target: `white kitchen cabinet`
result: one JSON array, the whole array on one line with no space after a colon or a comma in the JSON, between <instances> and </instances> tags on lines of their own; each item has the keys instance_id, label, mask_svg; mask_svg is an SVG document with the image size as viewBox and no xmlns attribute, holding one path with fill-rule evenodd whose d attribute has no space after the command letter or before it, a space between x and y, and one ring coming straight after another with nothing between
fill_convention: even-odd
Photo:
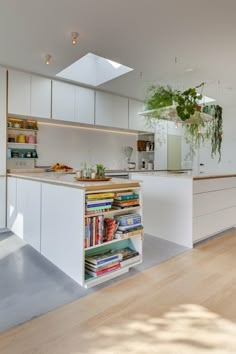
<instances>
[{"instance_id":1,"label":"white kitchen cabinet","mask_svg":"<svg viewBox=\"0 0 236 354\"><path fill-rule=\"evenodd\" d=\"M95 109L95 94L94 90L89 89L81 87L76 87L75 102L75 122L87 124L94 124L95 114L94 107Z\"/></svg>"},{"instance_id":2,"label":"white kitchen cabinet","mask_svg":"<svg viewBox=\"0 0 236 354\"><path fill-rule=\"evenodd\" d=\"M32 75L31 78L31 115L34 117L46 118L50 118L51 116L51 80L49 79L34 75Z\"/></svg>"},{"instance_id":3,"label":"white kitchen cabinet","mask_svg":"<svg viewBox=\"0 0 236 354\"><path fill-rule=\"evenodd\" d=\"M7 179L7 228L11 230L12 232L16 233L17 229L17 179L12 177L8 178Z\"/></svg>"},{"instance_id":4,"label":"white kitchen cabinet","mask_svg":"<svg viewBox=\"0 0 236 354\"><path fill-rule=\"evenodd\" d=\"M7 141L6 134L6 113L7 91L6 93L7 87L7 73L6 69L2 68L0 68L0 175L5 175L6 173L6 139Z\"/></svg>"},{"instance_id":5,"label":"white kitchen cabinet","mask_svg":"<svg viewBox=\"0 0 236 354\"><path fill-rule=\"evenodd\" d=\"M30 74L18 71L10 70L8 72L8 113L13 114L23 115L30 116L30 104L31 76Z\"/></svg>"},{"instance_id":6,"label":"white kitchen cabinet","mask_svg":"<svg viewBox=\"0 0 236 354\"><path fill-rule=\"evenodd\" d=\"M50 118L51 114L51 80L35 75L18 71L10 70L8 72L8 113L17 115L30 116L44 118Z\"/></svg>"},{"instance_id":7,"label":"white kitchen cabinet","mask_svg":"<svg viewBox=\"0 0 236 354\"><path fill-rule=\"evenodd\" d=\"M144 111L144 105L142 102L130 99L129 100L129 129L141 131L144 131L153 132L153 128L150 128L147 123L145 117L138 114L140 112Z\"/></svg>"},{"instance_id":8,"label":"white kitchen cabinet","mask_svg":"<svg viewBox=\"0 0 236 354\"><path fill-rule=\"evenodd\" d=\"M41 187L40 183L32 181L17 178L9 177L7 189L8 193L7 204L7 227L11 230L18 236L38 251L40 251L40 228L41 220L40 222L41 214Z\"/></svg>"},{"instance_id":9,"label":"white kitchen cabinet","mask_svg":"<svg viewBox=\"0 0 236 354\"><path fill-rule=\"evenodd\" d=\"M0 177L0 229L6 227L6 178L4 177Z\"/></svg>"},{"instance_id":10,"label":"white kitchen cabinet","mask_svg":"<svg viewBox=\"0 0 236 354\"><path fill-rule=\"evenodd\" d=\"M38 182L20 179L17 179L17 227L16 234L26 242L38 251L40 251L40 224L41 202L41 186Z\"/></svg>"},{"instance_id":11,"label":"white kitchen cabinet","mask_svg":"<svg viewBox=\"0 0 236 354\"><path fill-rule=\"evenodd\" d=\"M96 92L96 103L95 120L95 124L98 125L111 127L118 128L128 129L128 99L118 96L111 94L100 92Z\"/></svg>"},{"instance_id":12,"label":"white kitchen cabinet","mask_svg":"<svg viewBox=\"0 0 236 354\"><path fill-rule=\"evenodd\" d=\"M41 246L41 253L52 262L73 279L83 285L84 277L84 264L83 253L84 241L83 237L84 229L84 195L82 190L69 187L47 184L42 184L42 211Z\"/></svg>"},{"instance_id":13,"label":"white kitchen cabinet","mask_svg":"<svg viewBox=\"0 0 236 354\"><path fill-rule=\"evenodd\" d=\"M58 81L53 81L52 84L52 118L57 120L70 121L74 122L75 120L75 104L76 90L76 86L62 82Z\"/></svg>"}]
</instances>

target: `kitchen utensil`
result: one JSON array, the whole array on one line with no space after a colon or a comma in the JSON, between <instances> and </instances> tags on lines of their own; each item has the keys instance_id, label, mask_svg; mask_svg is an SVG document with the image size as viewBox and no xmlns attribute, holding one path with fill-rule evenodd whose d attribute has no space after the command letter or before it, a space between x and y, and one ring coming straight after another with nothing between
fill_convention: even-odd
<instances>
[{"instance_id":1,"label":"kitchen utensil","mask_svg":"<svg viewBox=\"0 0 236 354\"><path fill-rule=\"evenodd\" d=\"M129 169L130 156L131 157L133 150L133 148L129 146L128 146L124 148L124 151L126 158L128 166Z\"/></svg>"}]
</instances>

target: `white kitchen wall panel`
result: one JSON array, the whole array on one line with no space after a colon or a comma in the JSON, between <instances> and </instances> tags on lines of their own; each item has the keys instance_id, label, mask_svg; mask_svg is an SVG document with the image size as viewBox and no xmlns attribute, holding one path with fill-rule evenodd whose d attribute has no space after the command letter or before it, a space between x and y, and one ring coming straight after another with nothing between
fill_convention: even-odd
<instances>
[{"instance_id":1,"label":"white kitchen wall panel","mask_svg":"<svg viewBox=\"0 0 236 354\"><path fill-rule=\"evenodd\" d=\"M58 120L69 121L74 122L75 120L75 104L76 86L62 82L57 81L53 81L52 84L52 118Z\"/></svg>"},{"instance_id":2,"label":"white kitchen wall panel","mask_svg":"<svg viewBox=\"0 0 236 354\"><path fill-rule=\"evenodd\" d=\"M75 102L75 122L94 125L95 115L95 94L94 90L89 89L81 87L76 87Z\"/></svg>"},{"instance_id":3,"label":"white kitchen wall panel","mask_svg":"<svg viewBox=\"0 0 236 354\"><path fill-rule=\"evenodd\" d=\"M124 98L119 96L97 91L96 94L96 102L95 121L96 125L106 126L110 127L128 129L128 98Z\"/></svg>"}]
</instances>

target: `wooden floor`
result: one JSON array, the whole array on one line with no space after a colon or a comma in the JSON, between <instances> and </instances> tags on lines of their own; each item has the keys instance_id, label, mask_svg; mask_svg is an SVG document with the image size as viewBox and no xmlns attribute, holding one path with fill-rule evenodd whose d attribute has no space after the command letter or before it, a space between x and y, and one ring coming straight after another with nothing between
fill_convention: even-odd
<instances>
[{"instance_id":1,"label":"wooden floor","mask_svg":"<svg viewBox=\"0 0 236 354\"><path fill-rule=\"evenodd\" d=\"M217 354L236 354L236 231L230 231L221 236L208 241L183 254L134 276L116 283L43 316L26 323L0 335L0 354L102 354L106 353L113 354L124 353L137 354L145 353L182 354L202 353Z\"/></svg>"}]
</instances>

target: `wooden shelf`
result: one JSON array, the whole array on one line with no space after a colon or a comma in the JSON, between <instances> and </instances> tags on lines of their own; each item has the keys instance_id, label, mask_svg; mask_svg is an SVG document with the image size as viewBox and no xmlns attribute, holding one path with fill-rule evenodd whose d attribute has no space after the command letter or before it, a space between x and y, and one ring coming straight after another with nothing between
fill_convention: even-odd
<instances>
[{"instance_id":1,"label":"wooden shelf","mask_svg":"<svg viewBox=\"0 0 236 354\"><path fill-rule=\"evenodd\" d=\"M30 143L20 143L8 142L8 145L18 146L16 147L20 146L24 146L26 145L29 146L27 145L36 146L39 144L35 143L36 144Z\"/></svg>"},{"instance_id":2,"label":"wooden shelf","mask_svg":"<svg viewBox=\"0 0 236 354\"><path fill-rule=\"evenodd\" d=\"M11 131L15 130L20 131L35 132L38 132L38 129L32 129L20 128L8 127L8 130L13 130Z\"/></svg>"},{"instance_id":3,"label":"wooden shelf","mask_svg":"<svg viewBox=\"0 0 236 354\"><path fill-rule=\"evenodd\" d=\"M131 212L137 210L141 208L141 206L135 206L137 207L133 207L121 209L111 209L111 210L106 212L102 212L91 214L87 214L85 215L86 219L88 217L92 217L102 215L107 216L105 215L114 214L121 214L126 213L130 211Z\"/></svg>"},{"instance_id":4,"label":"wooden shelf","mask_svg":"<svg viewBox=\"0 0 236 354\"><path fill-rule=\"evenodd\" d=\"M131 236L129 236L119 239L114 239L108 242L106 242L93 246L86 248L85 247L85 251L92 250L90 249L95 249L102 246L109 245L114 243L123 241L123 240L131 238L131 239L137 237L141 237L142 235L141 231L139 234Z\"/></svg>"}]
</instances>

